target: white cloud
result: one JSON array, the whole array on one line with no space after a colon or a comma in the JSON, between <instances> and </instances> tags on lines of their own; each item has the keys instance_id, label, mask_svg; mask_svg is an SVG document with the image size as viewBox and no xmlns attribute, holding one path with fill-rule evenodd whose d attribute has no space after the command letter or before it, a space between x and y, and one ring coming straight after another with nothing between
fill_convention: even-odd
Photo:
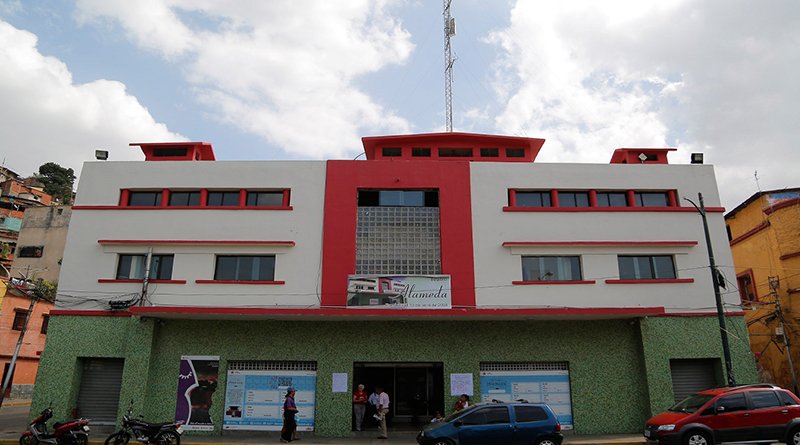
<instances>
[{"instance_id":1,"label":"white cloud","mask_svg":"<svg viewBox=\"0 0 800 445\"><path fill-rule=\"evenodd\" d=\"M97 0L79 0L78 18L84 23L119 23L135 43L183 65L186 78L194 87L197 97L219 119L263 138L292 154L315 157L346 156L358 151L360 136L368 133L407 132L409 128L407 121L376 103L353 84L358 77L407 59L413 47L410 36L388 12L387 1L352 0L346 1L273 1L227 2L207 0L148 0L148 8L142 8L140 2Z\"/></svg>"},{"instance_id":2,"label":"white cloud","mask_svg":"<svg viewBox=\"0 0 800 445\"><path fill-rule=\"evenodd\" d=\"M706 151L706 162L715 164L724 205L731 208L757 190L752 173L758 168L762 189L799 186L793 166L800 165L800 127L795 109L800 97L795 74L800 67L800 3L789 0L755 3L742 0L702 2L674 1L655 2L585 0L556 3L518 1L512 12L510 25L488 37L502 51L495 75L497 95L507 104L495 122L500 131L548 138L540 159L607 162L614 147L677 145L680 151L672 155L673 162L688 162L689 151Z\"/></svg>"},{"instance_id":3,"label":"white cloud","mask_svg":"<svg viewBox=\"0 0 800 445\"><path fill-rule=\"evenodd\" d=\"M141 152L127 144L132 141L158 141L183 140L182 136L169 131L165 125L156 122L145 108L133 97L126 93L125 85L119 82L103 79L81 84L74 83L68 67L58 59L42 55L37 48L37 39L34 34L14 27L0 20L0 104L0 133L3 137L0 155L5 158L6 166L26 176L38 170L39 165L51 161L79 172L83 161L94 160L94 149L108 149L112 160L143 159Z\"/></svg>"}]
</instances>

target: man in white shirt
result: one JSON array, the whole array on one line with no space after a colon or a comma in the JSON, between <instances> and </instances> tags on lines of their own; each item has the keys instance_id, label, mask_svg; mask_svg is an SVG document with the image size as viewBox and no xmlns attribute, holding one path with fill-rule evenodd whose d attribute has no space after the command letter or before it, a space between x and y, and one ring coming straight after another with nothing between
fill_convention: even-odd
<instances>
[{"instance_id":1,"label":"man in white shirt","mask_svg":"<svg viewBox=\"0 0 800 445\"><path fill-rule=\"evenodd\" d=\"M381 386L376 386L375 391L378 395L377 400L377 412L376 416L380 423L380 434L377 439L388 439L388 434L386 422L386 416L389 411L389 407L390 401L388 394L386 394Z\"/></svg>"}]
</instances>

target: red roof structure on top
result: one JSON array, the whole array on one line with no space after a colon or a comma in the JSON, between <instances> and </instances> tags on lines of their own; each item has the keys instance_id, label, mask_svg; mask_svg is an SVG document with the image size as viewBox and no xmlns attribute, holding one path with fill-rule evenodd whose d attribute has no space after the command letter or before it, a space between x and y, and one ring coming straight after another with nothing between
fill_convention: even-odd
<instances>
[{"instance_id":1,"label":"red roof structure on top","mask_svg":"<svg viewBox=\"0 0 800 445\"><path fill-rule=\"evenodd\" d=\"M613 154L610 163L613 164L668 164L667 155L669 151L677 151L677 148L617 148ZM645 157L644 161L639 157L643 154Z\"/></svg>"},{"instance_id":2,"label":"red roof structure on top","mask_svg":"<svg viewBox=\"0 0 800 445\"><path fill-rule=\"evenodd\" d=\"M129 146L139 146L145 155L145 161L211 161L215 160L212 144L205 142L157 142L153 143L130 143Z\"/></svg>"},{"instance_id":3,"label":"red roof structure on top","mask_svg":"<svg viewBox=\"0 0 800 445\"><path fill-rule=\"evenodd\" d=\"M443 133L379 136L366 137L362 138L365 153L368 160L439 160L505 162L533 162L545 141L544 139L521 137L452 132Z\"/></svg>"}]
</instances>

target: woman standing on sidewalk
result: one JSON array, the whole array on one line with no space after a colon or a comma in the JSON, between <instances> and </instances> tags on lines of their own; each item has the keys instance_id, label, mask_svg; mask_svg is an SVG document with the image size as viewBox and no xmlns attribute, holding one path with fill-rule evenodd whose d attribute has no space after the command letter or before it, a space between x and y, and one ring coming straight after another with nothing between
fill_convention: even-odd
<instances>
[{"instance_id":1,"label":"woman standing on sidewalk","mask_svg":"<svg viewBox=\"0 0 800 445\"><path fill-rule=\"evenodd\" d=\"M298 411L294 400L295 392L295 388L288 387L283 408L283 427L281 431L281 442L291 442L293 439L296 440L296 428L297 428L295 416Z\"/></svg>"}]
</instances>

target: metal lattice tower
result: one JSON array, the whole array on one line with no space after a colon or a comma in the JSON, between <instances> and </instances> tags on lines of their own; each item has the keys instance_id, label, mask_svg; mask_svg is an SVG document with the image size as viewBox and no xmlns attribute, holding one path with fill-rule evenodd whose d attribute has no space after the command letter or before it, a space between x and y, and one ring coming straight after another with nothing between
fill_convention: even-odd
<instances>
[{"instance_id":1,"label":"metal lattice tower","mask_svg":"<svg viewBox=\"0 0 800 445\"><path fill-rule=\"evenodd\" d=\"M456 33L455 19L451 15L451 4L452 0L443 0L444 32L444 39L445 45L444 49L445 55L445 94L446 132L453 132L452 115L452 94L453 72L453 67L455 60L452 55L451 39Z\"/></svg>"}]
</instances>

